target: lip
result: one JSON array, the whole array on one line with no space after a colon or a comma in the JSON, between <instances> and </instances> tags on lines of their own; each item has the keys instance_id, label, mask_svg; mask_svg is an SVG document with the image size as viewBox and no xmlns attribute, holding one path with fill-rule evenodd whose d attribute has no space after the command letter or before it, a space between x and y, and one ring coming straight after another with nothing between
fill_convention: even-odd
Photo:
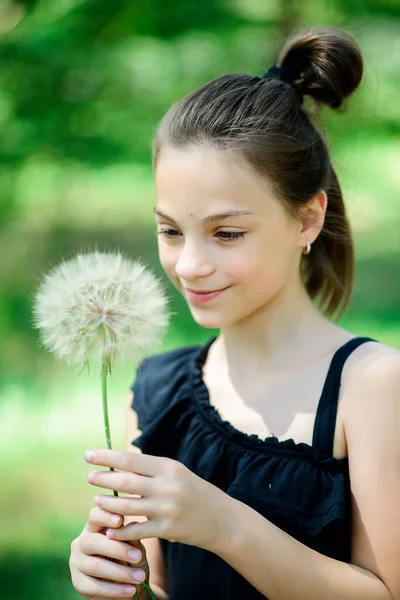
<instances>
[{"instance_id":1,"label":"lip","mask_svg":"<svg viewBox=\"0 0 400 600\"><path fill-rule=\"evenodd\" d=\"M218 291L221 291L226 288L221 288L217 290L210 290L206 291L200 290L196 290L189 288L184 288L188 291L197 294L209 294L214 293Z\"/></svg>"},{"instance_id":2,"label":"lip","mask_svg":"<svg viewBox=\"0 0 400 600\"><path fill-rule=\"evenodd\" d=\"M185 287L186 294L189 300L196 302L204 303L209 301L217 297L223 293L227 289L231 286L218 290L210 292L195 292Z\"/></svg>"}]
</instances>

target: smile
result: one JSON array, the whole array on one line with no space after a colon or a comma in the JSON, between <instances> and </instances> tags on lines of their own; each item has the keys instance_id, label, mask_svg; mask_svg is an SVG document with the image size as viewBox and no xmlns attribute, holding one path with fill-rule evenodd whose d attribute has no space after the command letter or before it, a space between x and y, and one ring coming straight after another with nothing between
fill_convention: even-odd
<instances>
[{"instance_id":1,"label":"smile","mask_svg":"<svg viewBox=\"0 0 400 600\"><path fill-rule=\"evenodd\" d=\"M204 303L208 302L213 299L221 295L225 291L230 288L222 289L207 293L198 293L185 289L186 295L189 300L193 302Z\"/></svg>"}]
</instances>

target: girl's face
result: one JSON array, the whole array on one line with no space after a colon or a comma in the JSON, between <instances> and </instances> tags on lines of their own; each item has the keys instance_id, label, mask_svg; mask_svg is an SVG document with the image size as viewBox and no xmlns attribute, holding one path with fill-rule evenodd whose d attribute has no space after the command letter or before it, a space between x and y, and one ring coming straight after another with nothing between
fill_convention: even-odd
<instances>
[{"instance_id":1,"label":"girl's face","mask_svg":"<svg viewBox=\"0 0 400 600\"><path fill-rule=\"evenodd\" d=\"M223 153L208 147L194 147L185 150L165 149L160 156L155 175L156 200L155 217L157 222L159 258L162 266L170 280L186 299L194 319L202 326L208 328L220 328L238 322L267 305L282 289L298 268L303 240L300 235L301 224L288 215L283 206L274 196L264 180L230 153ZM227 289L206 303L189 297L187 288L204 291ZM241 211L248 213L235 216L211 218L218 213Z\"/></svg>"}]
</instances>

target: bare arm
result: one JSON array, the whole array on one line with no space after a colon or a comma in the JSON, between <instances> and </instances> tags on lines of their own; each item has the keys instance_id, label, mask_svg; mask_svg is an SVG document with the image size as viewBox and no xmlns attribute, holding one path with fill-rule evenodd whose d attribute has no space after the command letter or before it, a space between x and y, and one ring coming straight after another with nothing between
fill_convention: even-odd
<instances>
[{"instance_id":1,"label":"bare arm","mask_svg":"<svg viewBox=\"0 0 400 600\"><path fill-rule=\"evenodd\" d=\"M150 578L149 583L153 591L157 596L157 600L168 600L168 592L166 572L164 561L160 545L159 538L147 538L140 541L145 546L147 558L150 570ZM125 447L126 451L137 453L141 453L141 450L131 444L132 440L136 439L141 433L138 428L137 413L132 409L133 393L131 389L128 394L126 406L126 417L125 436L126 440ZM148 519L144 516L130 516L126 518L125 525L133 521L142 522ZM127 494L125 495L134 498L138 496ZM142 600L147 600L145 594Z\"/></svg>"}]
</instances>

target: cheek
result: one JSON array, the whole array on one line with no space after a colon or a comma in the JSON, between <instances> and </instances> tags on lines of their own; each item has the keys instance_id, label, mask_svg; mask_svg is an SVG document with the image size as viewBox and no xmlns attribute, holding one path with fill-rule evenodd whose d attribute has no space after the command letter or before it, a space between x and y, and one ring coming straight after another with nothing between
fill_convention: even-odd
<instances>
[{"instance_id":1,"label":"cheek","mask_svg":"<svg viewBox=\"0 0 400 600\"><path fill-rule=\"evenodd\" d=\"M259 266L258 265L259 259L256 253L239 251L235 253L231 252L229 258L224 261L223 264L225 272L232 275L233 279L238 281L243 281L250 280L258 270Z\"/></svg>"},{"instance_id":2,"label":"cheek","mask_svg":"<svg viewBox=\"0 0 400 600\"><path fill-rule=\"evenodd\" d=\"M254 283L254 287L261 292L269 289L272 291L278 289L287 279L290 268L290 250L288 246L287 240L279 239L275 231L270 234L259 237L259 243L248 249L249 251L236 254L235 263L232 267L236 277L241 280Z\"/></svg>"},{"instance_id":3,"label":"cheek","mask_svg":"<svg viewBox=\"0 0 400 600\"><path fill-rule=\"evenodd\" d=\"M172 254L165 246L161 246L161 244L159 244L158 249L158 254L160 263L165 270L171 268L172 263L174 259L173 258Z\"/></svg>"},{"instance_id":4,"label":"cheek","mask_svg":"<svg viewBox=\"0 0 400 600\"><path fill-rule=\"evenodd\" d=\"M171 281L175 284L178 279L175 270L176 263L178 259L176 251L171 247L165 245L161 246L161 243L158 248L159 261L162 267Z\"/></svg>"}]
</instances>

